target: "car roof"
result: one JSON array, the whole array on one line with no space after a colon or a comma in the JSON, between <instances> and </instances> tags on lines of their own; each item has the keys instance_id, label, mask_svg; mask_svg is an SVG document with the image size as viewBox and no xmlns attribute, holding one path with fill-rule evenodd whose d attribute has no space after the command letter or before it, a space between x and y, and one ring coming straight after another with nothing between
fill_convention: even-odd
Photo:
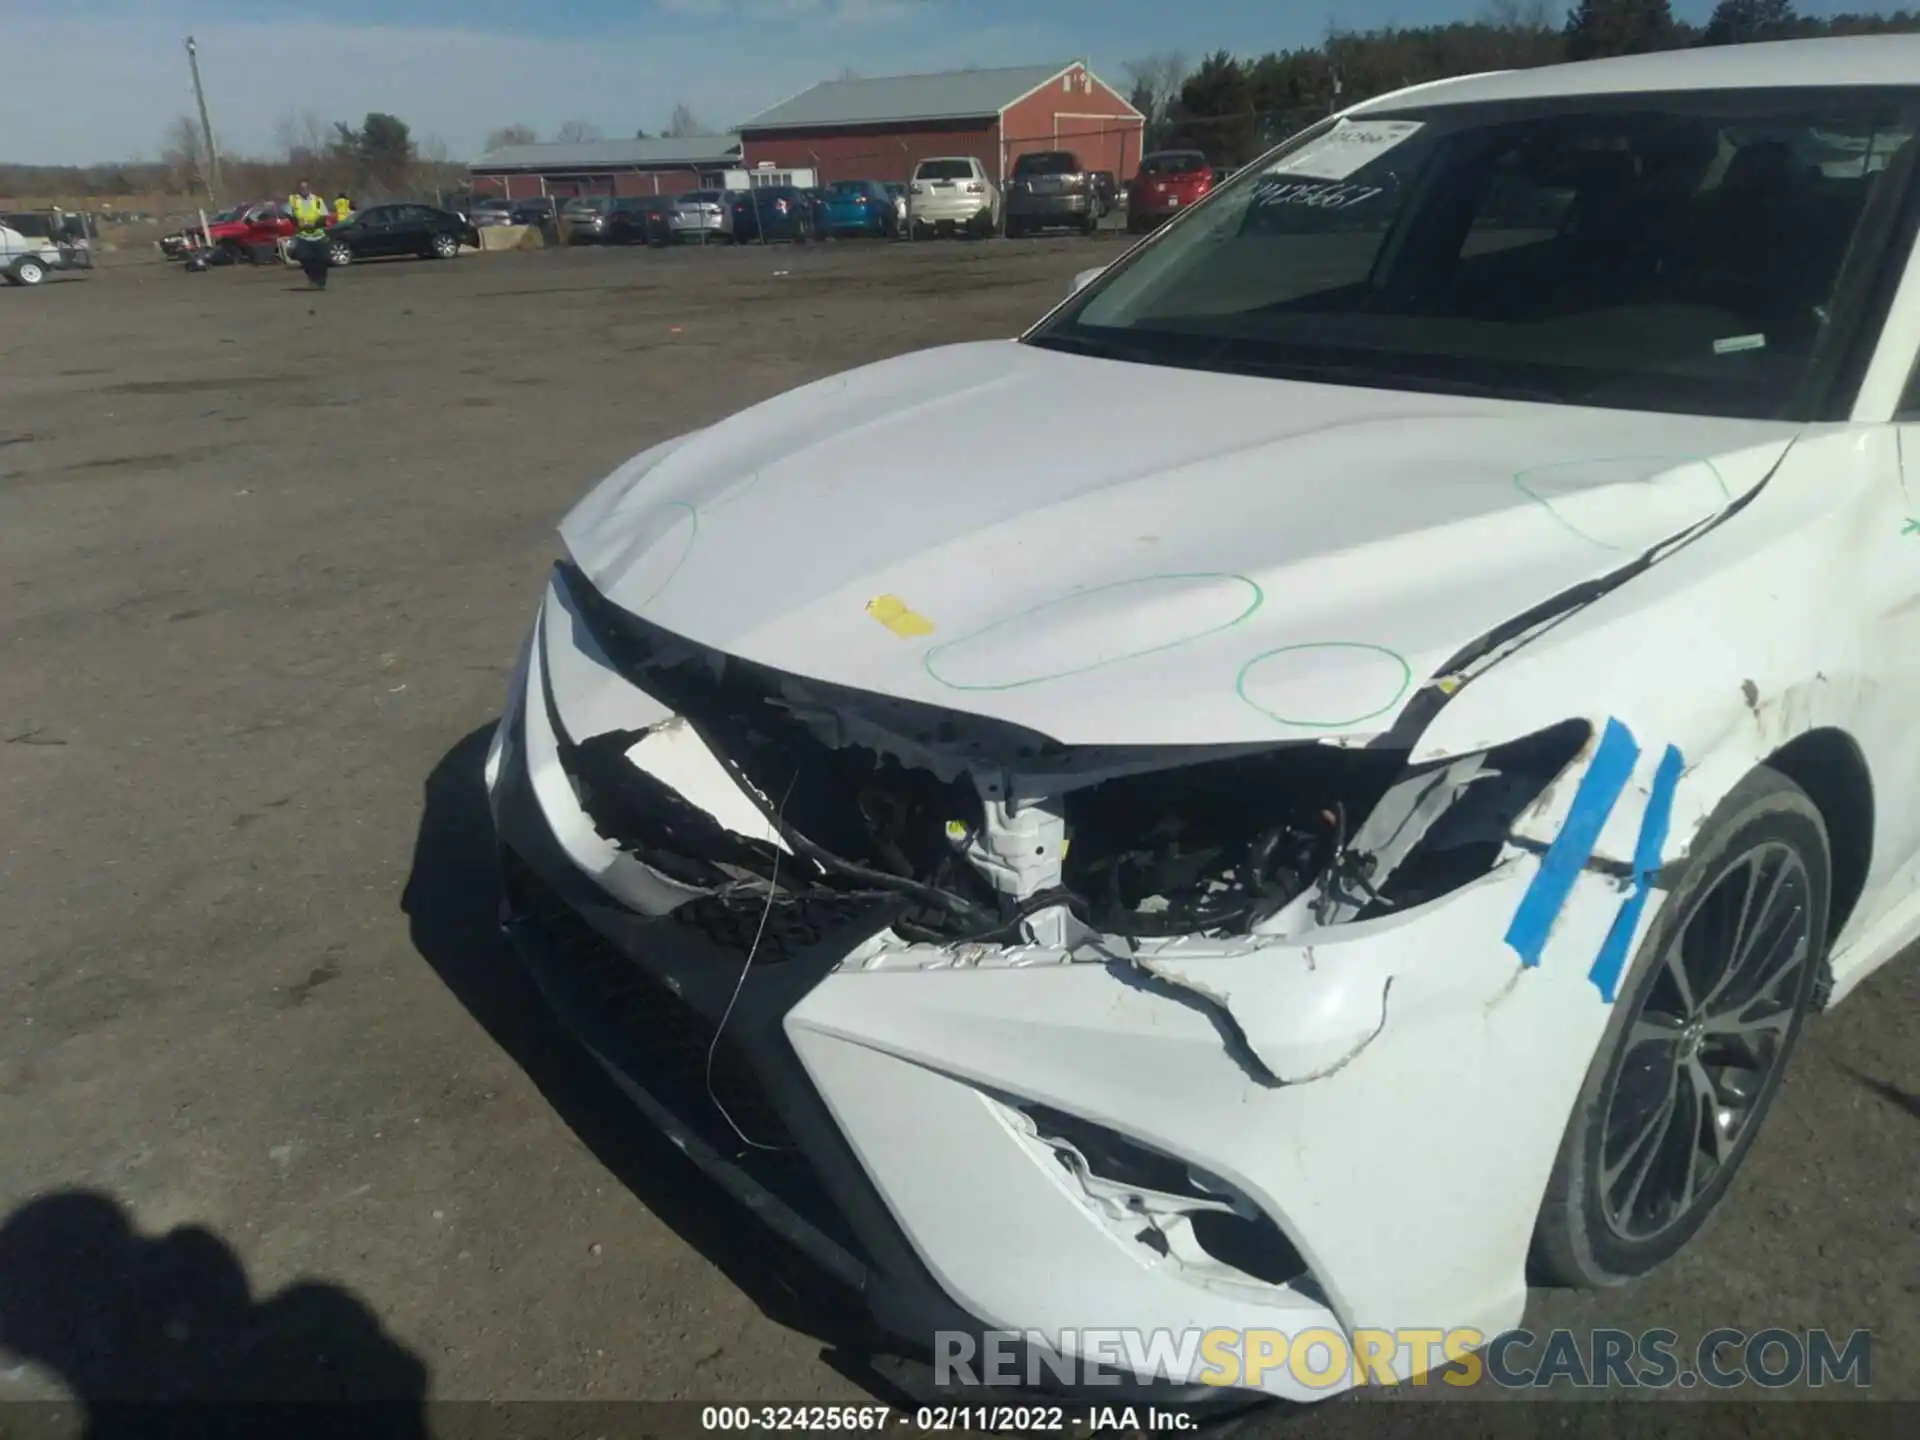
<instances>
[{"instance_id":1,"label":"car roof","mask_svg":"<svg viewBox=\"0 0 1920 1440\"><path fill-rule=\"evenodd\" d=\"M1677 91L1835 87L1920 87L1920 34L1839 37L1685 49L1457 77L1389 93L1352 107L1354 115L1430 106Z\"/></svg>"}]
</instances>

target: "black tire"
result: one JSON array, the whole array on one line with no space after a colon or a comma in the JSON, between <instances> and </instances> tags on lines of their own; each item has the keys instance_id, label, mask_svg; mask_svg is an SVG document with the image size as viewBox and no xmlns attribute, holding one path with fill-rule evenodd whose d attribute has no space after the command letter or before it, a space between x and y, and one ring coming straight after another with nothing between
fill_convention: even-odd
<instances>
[{"instance_id":1,"label":"black tire","mask_svg":"<svg viewBox=\"0 0 1920 1440\"><path fill-rule=\"evenodd\" d=\"M23 256L16 260L7 277L11 284L23 287L30 287L43 284L47 277L47 268L43 262L32 256Z\"/></svg>"},{"instance_id":2,"label":"black tire","mask_svg":"<svg viewBox=\"0 0 1920 1440\"><path fill-rule=\"evenodd\" d=\"M1681 878L1626 971L1608 1024L1564 1133L1533 1236L1531 1267L1536 1282L1579 1288L1616 1285L1650 1271L1679 1252L1707 1221L1726 1192L1765 1119L1808 1013L1825 993L1831 858L1825 823L1807 794L1781 773L1761 766L1736 786L1703 827ZM1679 1204L1635 1234L1645 1196L1679 1180ZM1802 957L1796 966L1760 961L1734 967L1743 934L1758 948ZM1666 1100L1635 1108L1621 1084L1655 1095L1667 1075ZM1769 898L1756 919L1742 910L1749 883ZM1787 949L1759 944L1778 915ZM1764 1049L1767 1059L1756 1070L1727 1058ZM1725 954L1714 941L1713 925L1734 919ZM1716 1157L1697 1175L1709 1131ZM1737 1046L1724 1028L1738 1020L1743 1032ZM1686 1013L1720 1016L1683 1024ZM1682 953L1682 939L1697 942L1689 958ZM1730 1003L1720 989L1737 978Z\"/></svg>"},{"instance_id":3,"label":"black tire","mask_svg":"<svg viewBox=\"0 0 1920 1440\"><path fill-rule=\"evenodd\" d=\"M344 267L350 264L354 258L350 249L344 242L329 242L327 249L327 262L330 267Z\"/></svg>"},{"instance_id":4,"label":"black tire","mask_svg":"<svg viewBox=\"0 0 1920 1440\"><path fill-rule=\"evenodd\" d=\"M450 233L442 232L435 235L430 243L429 257L448 261L457 257L460 249L458 238Z\"/></svg>"}]
</instances>

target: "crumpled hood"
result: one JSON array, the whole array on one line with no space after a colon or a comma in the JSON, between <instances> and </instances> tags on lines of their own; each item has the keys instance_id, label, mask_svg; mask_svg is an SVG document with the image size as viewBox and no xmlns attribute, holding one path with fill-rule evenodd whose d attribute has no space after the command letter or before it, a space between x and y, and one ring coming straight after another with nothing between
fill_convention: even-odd
<instances>
[{"instance_id":1,"label":"crumpled hood","mask_svg":"<svg viewBox=\"0 0 1920 1440\"><path fill-rule=\"evenodd\" d=\"M1450 654L1506 619L1719 511L1765 477L1796 432L1794 425L1606 411L1238 377L1068 356L1008 341L929 350L815 382L643 455L610 477L562 523L567 552L610 600L671 632L785 671L1016 722L1072 744L1198 744L1378 734Z\"/></svg>"}]
</instances>

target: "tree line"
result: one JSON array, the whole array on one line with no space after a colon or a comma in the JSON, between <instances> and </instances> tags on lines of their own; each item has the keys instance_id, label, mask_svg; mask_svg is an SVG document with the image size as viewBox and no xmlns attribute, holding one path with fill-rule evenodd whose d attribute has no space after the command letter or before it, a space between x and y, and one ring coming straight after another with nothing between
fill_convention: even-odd
<instances>
[{"instance_id":1,"label":"tree line","mask_svg":"<svg viewBox=\"0 0 1920 1440\"><path fill-rule=\"evenodd\" d=\"M277 127L272 154L220 154L221 203L286 194L303 178L330 195L344 193L355 199L423 198L464 186L467 168L451 161L438 141L417 141L407 123L391 113L371 112L357 125L307 113L283 119ZM159 159L84 166L0 165L0 197L60 198L69 201L93 197L161 195L204 201L213 172L199 123L184 112L166 123L159 140ZM687 104L676 104L659 136L675 139L711 134ZM488 133L485 150L537 143L541 138L531 125L512 124ZM566 144L602 139L601 129L582 120L568 120L549 138ZM641 128L636 138L652 138Z\"/></svg>"},{"instance_id":2,"label":"tree line","mask_svg":"<svg viewBox=\"0 0 1920 1440\"><path fill-rule=\"evenodd\" d=\"M328 195L347 194L356 201L427 196L465 183L465 167L451 163L438 141L417 142L408 123L386 112L369 112L360 123L329 121L310 113L281 120L273 153L219 155L220 204L287 195L303 178ZM214 168L200 126L193 117L181 113L161 131L158 161L78 166L0 165L0 196L78 199L136 195L163 195L204 203L213 187Z\"/></svg>"},{"instance_id":3,"label":"tree line","mask_svg":"<svg viewBox=\"0 0 1920 1440\"><path fill-rule=\"evenodd\" d=\"M1239 164L1319 116L1403 86L1464 74L1662 50L1785 39L1920 31L1920 11L1802 17L1790 0L1721 0L1703 26L1676 19L1668 0L1578 0L1562 19L1541 0L1495 0L1474 20L1419 27L1388 27L1365 32L1332 31L1320 44L1243 59L1219 50L1190 65L1179 53L1150 56L1125 66L1131 101L1148 118L1147 147L1200 149L1216 164Z\"/></svg>"}]
</instances>

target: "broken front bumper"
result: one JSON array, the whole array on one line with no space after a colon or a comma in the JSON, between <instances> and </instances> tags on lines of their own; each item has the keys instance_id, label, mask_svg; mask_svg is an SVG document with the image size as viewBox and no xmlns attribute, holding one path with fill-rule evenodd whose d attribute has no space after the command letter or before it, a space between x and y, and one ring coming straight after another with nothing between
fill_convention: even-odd
<instances>
[{"instance_id":1,"label":"broken front bumper","mask_svg":"<svg viewBox=\"0 0 1920 1440\"><path fill-rule=\"evenodd\" d=\"M505 866L507 928L544 990L649 1118L771 1226L860 1293L882 1328L923 1354L942 1332L1041 1331L1069 1354L1085 1332L1306 1331L1506 1329L1521 1318L1527 1241L1564 1124L1608 1014L1586 972L1620 906L1619 882L1581 871L1535 968L1524 968L1502 938L1540 864L1519 850L1465 890L1409 912L1292 937L1142 941L1094 962L1039 947L907 944L889 933L887 901L782 908L741 979L758 914L693 899L597 834L576 800L555 725L573 738L658 724L667 712L587 649L551 590L487 767ZM1141 1164L1170 1157L1205 1177L1204 1192L1239 1213L1203 1225L1137 1178ZM1331 1393L1284 1365L1264 1374L1262 1389L1303 1401ZM1388 1355L1401 1378L1428 1364L1424 1343ZM1208 1374L1194 1365L1158 1378L1189 1388Z\"/></svg>"}]
</instances>

